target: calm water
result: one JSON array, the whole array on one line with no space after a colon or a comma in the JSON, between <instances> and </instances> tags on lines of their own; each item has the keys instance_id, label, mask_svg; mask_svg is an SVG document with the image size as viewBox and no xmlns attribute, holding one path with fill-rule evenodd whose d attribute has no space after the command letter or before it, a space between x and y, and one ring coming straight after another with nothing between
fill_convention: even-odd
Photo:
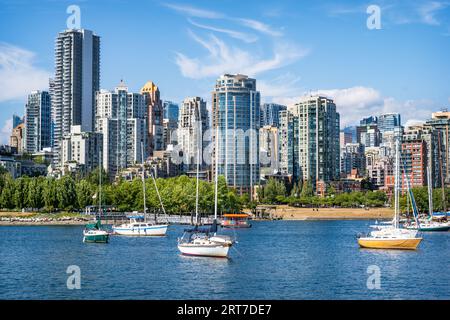
<instances>
[{"instance_id":1,"label":"calm water","mask_svg":"<svg viewBox=\"0 0 450 320\"><path fill-rule=\"evenodd\" d=\"M82 226L62 226L0 227L0 299L450 299L450 233L424 233L424 240L417 251L387 251L359 249L355 237L357 232L366 230L372 222L364 221L275 221L271 222L253 222L253 229L234 231L239 242L231 252L231 259L199 258L179 256L175 241L182 231L183 226L172 226L166 238L138 238L112 237L108 245L82 243ZM69 265L78 265L81 269L81 290L68 290L66 286L67 275L66 270ZM381 290L367 290L367 268L371 265L377 265L381 270Z\"/></svg>"}]
</instances>

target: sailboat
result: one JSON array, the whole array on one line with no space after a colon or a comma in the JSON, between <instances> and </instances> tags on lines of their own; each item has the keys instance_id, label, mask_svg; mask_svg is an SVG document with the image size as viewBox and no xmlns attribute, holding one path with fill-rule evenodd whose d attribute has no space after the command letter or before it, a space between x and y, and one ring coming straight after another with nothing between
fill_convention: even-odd
<instances>
[{"instance_id":1,"label":"sailboat","mask_svg":"<svg viewBox=\"0 0 450 320\"><path fill-rule=\"evenodd\" d=\"M197 146L197 151L196 202L196 213L194 226L190 229L185 229L182 237L178 239L178 250L184 255L193 256L216 257L227 258L229 251L234 242L229 236L217 234L218 224L217 220L218 188L218 151L216 147L216 153L215 190L215 199L214 210L215 214L212 226L209 228L200 228L200 225L198 209L199 185L200 145ZM217 129L216 140L216 146L218 145L218 131ZM197 141L201 142L198 138Z\"/></svg>"},{"instance_id":2,"label":"sailboat","mask_svg":"<svg viewBox=\"0 0 450 320\"><path fill-rule=\"evenodd\" d=\"M429 217L426 218L422 220L421 219L419 225L415 222L404 224L407 229L412 229L422 231L446 231L450 230L450 224L447 222L443 222L433 221L433 208L432 189L432 185L431 172L430 167L427 167L427 173L428 195L429 213Z\"/></svg>"},{"instance_id":3,"label":"sailboat","mask_svg":"<svg viewBox=\"0 0 450 320\"><path fill-rule=\"evenodd\" d=\"M99 194L98 192L99 200L99 214L95 223L91 223L86 225L83 231L83 242L88 243L108 243L109 239L109 234L107 231L102 229L101 220L102 207L101 196L102 177L101 164L101 154L99 154Z\"/></svg>"},{"instance_id":4,"label":"sailboat","mask_svg":"<svg viewBox=\"0 0 450 320\"><path fill-rule=\"evenodd\" d=\"M372 231L367 235L358 237L358 245L363 248L384 249L394 249L415 250L422 240L422 238L417 236L418 231L400 228L399 223L399 214L400 210L399 201L400 177L400 149L399 147L400 143L398 138L396 144L395 173L394 199L395 205L395 212L393 222L391 226L385 226ZM415 214L415 218L417 219L416 214L417 213L414 209L415 203L413 199L413 210ZM408 191L410 191L409 184L407 180L408 187ZM413 198L412 191L410 194Z\"/></svg>"},{"instance_id":5,"label":"sailboat","mask_svg":"<svg viewBox=\"0 0 450 320\"><path fill-rule=\"evenodd\" d=\"M141 143L142 171L143 199L144 204L143 205L144 211L143 216L143 221L140 221L142 218L138 216L134 216L130 217L129 223L125 223L117 226L113 226L113 230L114 234L118 235L129 236L165 236L168 228L168 224L159 224L157 220L157 216L155 212L154 223L148 222L147 219L146 194L145 175L144 163L143 150L143 144ZM165 214L165 210L162 202L156 182L152 173L149 173L152 179L164 214Z\"/></svg>"}]
</instances>

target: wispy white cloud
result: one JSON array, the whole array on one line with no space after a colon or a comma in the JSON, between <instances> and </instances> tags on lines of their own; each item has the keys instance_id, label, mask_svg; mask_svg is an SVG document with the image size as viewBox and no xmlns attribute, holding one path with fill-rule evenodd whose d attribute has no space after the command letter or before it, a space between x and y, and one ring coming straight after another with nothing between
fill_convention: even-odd
<instances>
[{"instance_id":1,"label":"wispy white cloud","mask_svg":"<svg viewBox=\"0 0 450 320\"><path fill-rule=\"evenodd\" d=\"M241 40L245 42L250 43L254 42L258 40L258 37L252 34L249 34L233 30L221 28L216 27L198 23L192 20L193 19L188 19L189 23L196 27L225 34L233 38Z\"/></svg>"},{"instance_id":2,"label":"wispy white cloud","mask_svg":"<svg viewBox=\"0 0 450 320\"><path fill-rule=\"evenodd\" d=\"M50 73L45 70L39 68L34 65L35 55L33 52L5 43L0 43L0 102L10 100L22 98L26 96L31 90L41 90L47 88Z\"/></svg>"},{"instance_id":3,"label":"wispy white cloud","mask_svg":"<svg viewBox=\"0 0 450 320\"><path fill-rule=\"evenodd\" d=\"M300 86L301 77L295 75L289 72L278 76L269 78L267 77L258 81L257 85L257 89L261 92L263 102L271 102L275 99L281 99L284 97L292 97L297 95L306 90Z\"/></svg>"},{"instance_id":4,"label":"wispy white cloud","mask_svg":"<svg viewBox=\"0 0 450 320\"><path fill-rule=\"evenodd\" d=\"M431 118L431 112L439 109L439 105L433 101L424 99L420 100L411 100L401 101L392 97L385 97L377 90L373 88L361 86L339 89L331 89L319 90L309 93L304 92L296 96L286 97L282 96L278 97L274 97L273 101L279 103L291 106L307 95L314 95L319 94L333 99L337 105L337 109L341 117L341 127L358 124L361 119L370 115L378 115L382 113L397 112L402 114L402 122L424 120Z\"/></svg>"},{"instance_id":5,"label":"wispy white cloud","mask_svg":"<svg viewBox=\"0 0 450 320\"><path fill-rule=\"evenodd\" d=\"M420 16L421 21L426 24L433 25L440 25L440 21L437 20L436 16L435 16L437 12L447 7L449 3L440 2L436 1L432 1L423 5L418 8L418 12Z\"/></svg>"},{"instance_id":6,"label":"wispy white cloud","mask_svg":"<svg viewBox=\"0 0 450 320\"><path fill-rule=\"evenodd\" d=\"M254 19L230 17L222 13L215 11L207 10L187 5L173 4L163 4L167 7L189 17L203 18L212 19L225 19L230 21L234 21L245 27L255 30L261 33L276 37L284 35L280 30L276 30L267 24L260 21ZM234 31L222 29L210 26L204 26L200 26L200 27L212 29L212 28L219 29L214 31L229 33Z\"/></svg>"},{"instance_id":7,"label":"wispy white cloud","mask_svg":"<svg viewBox=\"0 0 450 320\"><path fill-rule=\"evenodd\" d=\"M0 144L9 144L9 138L12 132L12 126L13 124L12 119L7 119L5 122L4 126L1 128L0 133Z\"/></svg>"},{"instance_id":8,"label":"wispy white cloud","mask_svg":"<svg viewBox=\"0 0 450 320\"><path fill-rule=\"evenodd\" d=\"M198 79L217 76L224 73L243 73L250 76L254 76L263 72L280 68L290 64L305 56L309 51L288 43L279 42L274 45L272 57L268 58L260 56L253 52L229 45L214 35L210 35L208 39L202 39L190 30L190 36L208 51L208 56L200 58L191 58L180 52L176 53L176 63L179 67L183 76L194 79Z\"/></svg>"},{"instance_id":9,"label":"wispy white cloud","mask_svg":"<svg viewBox=\"0 0 450 320\"><path fill-rule=\"evenodd\" d=\"M255 30L268 35L276 37L282 36L283 34L281 31L273 29L273 28L266 24L256 20L239 18L240 19L236 19L238 22L247 27Z\"/></svg>"},{"instance_id":10,"label":"wispy white cloud","mask_svg":"<svg viewBox=\"0 0 450 320\"><path fill-rule=\"evenodd\" d=\"M180 13L193 17L204 18L213 19L217 19L224 18L224 15L218 12L214 11L206 10L191 6L187 5L175 4L164 3L163 5Z\"/></svg>"}]
</instances>

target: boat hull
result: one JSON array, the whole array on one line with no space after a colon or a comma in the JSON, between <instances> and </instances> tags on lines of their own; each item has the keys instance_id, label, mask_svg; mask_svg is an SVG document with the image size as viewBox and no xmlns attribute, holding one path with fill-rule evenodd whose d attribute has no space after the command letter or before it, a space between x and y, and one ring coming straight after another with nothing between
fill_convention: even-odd
<instances>
[{"instance_id":1,"label":"boat hull","mask_svg":"<svg viewBox=\"0 0 450 320\"><path fill-rule=\"evenodd\" d=\"M230 246L224 245L205 245L201 246L185 244L178 244L178 248L183 255L190 256L198 256L209 257L226 258L229 252Z\"/></svg>"},{"instance_id":2,"label":"boat hull","mask_svg":"<svg viewBox=\"0 0 450 320\"><path fill-rule=\"evenodd\" d=\"M359 246L363 248L382 249L388 249L411 250L415 250L418 246L422 240L422 238L398 239L383 239L363 238L359 238L358 241Z\"/></svg>"},{"instance_id":3,"label":"boat hull","mask_svg":"<svg viewBox=\"0 0 450 320\"><path fill-rule=\"evenodd\" d=\"M406 228L408 229L421 231L426 232L445 232L450 230L450 225L420 225L419 229L415 226L409 227Z\"/></svg>"},{"instance_id":4,"label":"boat hull","mask_svg":"<svg viewBox=\"0 0 450 320\"><path fill-rule=\"evenodd\" d=\"M168 225L154 225L156 226L138 227L131 228L127 227L113 227L113 230L114 234L118 235L129 236L165 236L167 231Z\"/></svg>"},{"instance_id":5,"label":"boat hull","mask_svg":"<svg viewBox=\"0 0 450 320\"><path fill-rule=\"evenodd\" d=\"M246 228L250 228L253 226L250 224L243 224L239 225L227 224L221 224L222 228L231 228L235 229Z\"/></svg>"},{"instance_id":6,"label":"boat hull","mask_svg":"<svg viewBox=\"0 0 450 320\"><path fill-rule=\"evenodd\" d=\"M109 241L109 234L99 234L97 235L84 235L83 242L88 243L108 243Z\"/></svg>"}]
</instances>

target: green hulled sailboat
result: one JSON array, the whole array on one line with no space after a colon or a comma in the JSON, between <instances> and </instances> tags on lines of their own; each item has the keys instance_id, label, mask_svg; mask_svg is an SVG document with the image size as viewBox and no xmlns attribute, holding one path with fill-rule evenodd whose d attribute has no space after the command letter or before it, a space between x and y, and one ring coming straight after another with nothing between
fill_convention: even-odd
<instances>
[{"instance_id":1,"label":"green hulled sailboat","mask_svg":"<svg viewBox=\"0 0 450 320\"><path fill-rule=\"evenodd\" d=\"M109 239L109 234L107 231L103 230L102 231L102 227L100 219L99 219L94 223L87 224L83 233L84 237L83 238L83 242L90 243L108 243Z\"/></svg>"},{"instance_id":2,"label":"green hulled sailboat","mask_svg":"<svg viewBox=\"0 0 450 320\"><path fill-rule=\"evenodd\" d=\"M88 243L108 243L109 239L109 233L105 230L102 229L101 220L102 207L101 188L102 184L102 180L101 151L99 157L99 190L98 194L99 206L99 211L95 222L87 224L83 232L83 242Z\"/></svg>"}]
</instances>

